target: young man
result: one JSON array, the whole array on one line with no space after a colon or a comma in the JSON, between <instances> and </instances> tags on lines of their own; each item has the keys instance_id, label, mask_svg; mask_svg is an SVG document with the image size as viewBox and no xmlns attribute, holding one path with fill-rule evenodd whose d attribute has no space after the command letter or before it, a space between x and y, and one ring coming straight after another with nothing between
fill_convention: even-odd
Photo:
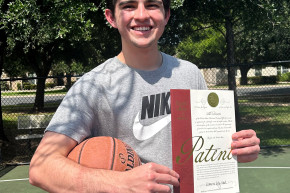
<instances>
[{"instance_id":1,"label":"young man","mask_svg":"<svg viewBox=\"0 0 290 193\"><path fill-rule=\"evenodd\" d=\"M31 161L30 170L30 183L50 192L109 192L120 193L171 192L170 185L179 186L179 176L172 168L170 113L170 89L176 88L185 89L206 89L205 81L196 66L188 62L174 58L158 51L157 43L162 34L170 16L170 0L112 0L107 2L109 9L104 12L109 23L120 32L122 43L122 50L119 55L108 60L85 75L70 89L54 116L42 140ZM129 144L137 153L144 164L127 172L120 172L88 168L77 164L66 158L69 152L79 143L86 138L94 136L112 136L120 139ZM236 141L232 144L233 154L238 155L239 162L246 162L256 160L259 150L259 141L254 131L248 130L235 133L232 138Z\"/></svg>"}]
</instances>

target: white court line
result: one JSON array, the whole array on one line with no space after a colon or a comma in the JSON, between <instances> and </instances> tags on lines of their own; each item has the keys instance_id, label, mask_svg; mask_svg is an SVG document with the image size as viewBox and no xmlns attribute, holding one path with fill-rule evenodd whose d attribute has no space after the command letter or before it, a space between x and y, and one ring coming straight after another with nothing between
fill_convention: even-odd
<instances>
[{"instance_id":1,"label":"white court line","mask_svg":"<svg viewBox=\"0 0 290 193\"><path fill-rule=\"evenodd\" d=\"M239 167L237 168L246 169L290 169L290 167Z\"/></svg>"},{"instance_id":2,"label":"white court line","mask_svg":"<svg viewBox=\"0 0 290 193\"><path fill-rule=\"evenodd\" d=\"M24 178L22 179L16 179L4 180L0 180L0 184L2 182L7 182L20 181L25 181L30 179L28 178Z\"/></svg>"}]
</instances>

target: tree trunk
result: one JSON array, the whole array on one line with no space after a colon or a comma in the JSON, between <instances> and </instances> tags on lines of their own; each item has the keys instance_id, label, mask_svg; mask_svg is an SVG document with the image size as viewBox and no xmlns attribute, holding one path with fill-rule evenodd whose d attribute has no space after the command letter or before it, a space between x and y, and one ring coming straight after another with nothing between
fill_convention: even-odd
<instances>
[{"instance_id":1,"label":"tree trunk","mask_svg":"<svg viewBox=\"0 0 290 193\"><path fill-rule=\"evenodd\" d=\"M240 121L240 115L239 110L237 93L236 86L235 69L233 65L235 64L235 55L234 48L235 50L234 43L234 38L233 25L231 17L226 17L226 36L227 56L228 74L228 80L229 90L233 90L234 92L235 111L236 123L238 124Z\"/></svg>"},{"instance_id":2,"label":"tree trunk","mask_svg":"<svg viewBox=\"0 0 290 193\"><path fill-rule=\"evenodd\" d=\"M38 78L37 80L36 95L34 105L32 110L36 112L40 112L44 110L44 104L45 84L46 80L49 73L50 72L53 60L52 57L53 49L54 45L46 45L48 46L42 48L42 52L41 50L40 52L41 48L31 49L26 56L26 59L28 63L32 67L36 74Z\"/></svg>"},{"instance_id":3,"label":"tree trunk","mask_svg":"<svg viewBox=\"0 0 290 193\"><path fill-rule=\"evenodd\" d=\"M39 112L43 111L44 107L44 100L45 88L45 84L46 78L42 77L37 80L37 87L35 101L33 109L33 111Z\"/></svg>"},{"instance_id":4,"label":"tree trunk","mask_svg":"<svg viewBox=\"0 0 290 193\"><path fill-rule=\"evenodd\" d=\"M5 134L4 129L3 119L2 110L2 104L0 99L0 150L1 150L1 143L2 145L1 141L8 141L8 140ZM2 49L0 49L0 71L1 69L0 78L2 74L3 64L3 55L4 55L2 51ZM1 99L1 85L0 87L0 97ZM0 153L1 156L1 151Z\"/></svg>"},{"instance_id":5,"label":"tree trunk","mask_svg":"<svg viewBox=\"0 0 290 193\"><path fill-rule=\"evenodd\" d=\"M241 85L247 85L248 84L247 79L247 74L249 70L252 66L240 66L241 76Z\"/></svg>"},{"instance_id":6,"label":"tree trunk","mask_svg":"<svg viewBox=\"0 0 290 193\"><path fill-rule=\"evenodd\" d=\"M1 79L2 72L4 61L5 50L6 44L6 35L4 31L2 30L0 30L0 77ZM0 101L0 151L1 149L1 141L8 141L8 140L5 134L4 129L3 119L2 110L2 105L1 100ZM0 87L0 99L1 99L1 85Z\"/></svg>"},{"instance_id":7,"label":"tree trunk","mask_svg":"<svg viewBox=\"0 0 290 193\"><path fill-rule=\"evenodd\" d=\"M72 85L72 83L71 79L72 73L67 73L67 82L66 87L68 91L71 87Z\"/></svg>"},{"instance_id":8,"label":"tree trunk","mask_svg":"<svg viewBox=\"0 0 290 193\"><path fill-rule=\"evenodd\" d=\"M35 58L33 58L34 63L35 62L33 66L35 71L38 78L37 83L37 87L35 101L33 108L33 111L40 112L44 110L44 103L45 87L45 83L48 75L51 69L52 63L51 51L52 49L48 47L49 48L43 49L47 51L45 51L40 53L37 53L37 50L34 54L32 51L31 55L32 53Z\"/></svg>"}]
</instances>

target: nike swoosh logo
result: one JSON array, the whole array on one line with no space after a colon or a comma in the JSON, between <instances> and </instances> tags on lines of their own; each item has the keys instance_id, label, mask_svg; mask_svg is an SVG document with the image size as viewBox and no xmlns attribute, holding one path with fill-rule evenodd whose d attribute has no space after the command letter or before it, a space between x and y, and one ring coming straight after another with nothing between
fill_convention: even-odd
<instances>
[{"instance_id":1,"label":"nike swoosh logo","mask_svg":"<svg viewBox=\"0 0 290 193\"><path fill-rule=\"evenodd\" d=\"M139 112L135 118L133 126L133 133L137 140L146 140L152 137L159 132L168 125L171 121L171 116L170 114L163 118L152 124L147 126L143 126L140 122L139 116Z\"/></svg>"}]
</instances>

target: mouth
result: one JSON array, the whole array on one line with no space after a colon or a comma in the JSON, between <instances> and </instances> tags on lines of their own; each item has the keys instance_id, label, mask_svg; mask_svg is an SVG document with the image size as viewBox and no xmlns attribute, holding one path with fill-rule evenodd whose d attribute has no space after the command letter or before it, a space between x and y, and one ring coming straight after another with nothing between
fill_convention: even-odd
<instances>
[{"instance_id":1,"label":"mouth","mask_svg":"<svg viewBox=\"0 0 290 193\"><path fill-rule=\"evenodd\" d=\"M137 31L144 32L149 31L153 28L149 26L145 26L147 27L132 27L132 30Z\"/></svg>"}]
</instances>

